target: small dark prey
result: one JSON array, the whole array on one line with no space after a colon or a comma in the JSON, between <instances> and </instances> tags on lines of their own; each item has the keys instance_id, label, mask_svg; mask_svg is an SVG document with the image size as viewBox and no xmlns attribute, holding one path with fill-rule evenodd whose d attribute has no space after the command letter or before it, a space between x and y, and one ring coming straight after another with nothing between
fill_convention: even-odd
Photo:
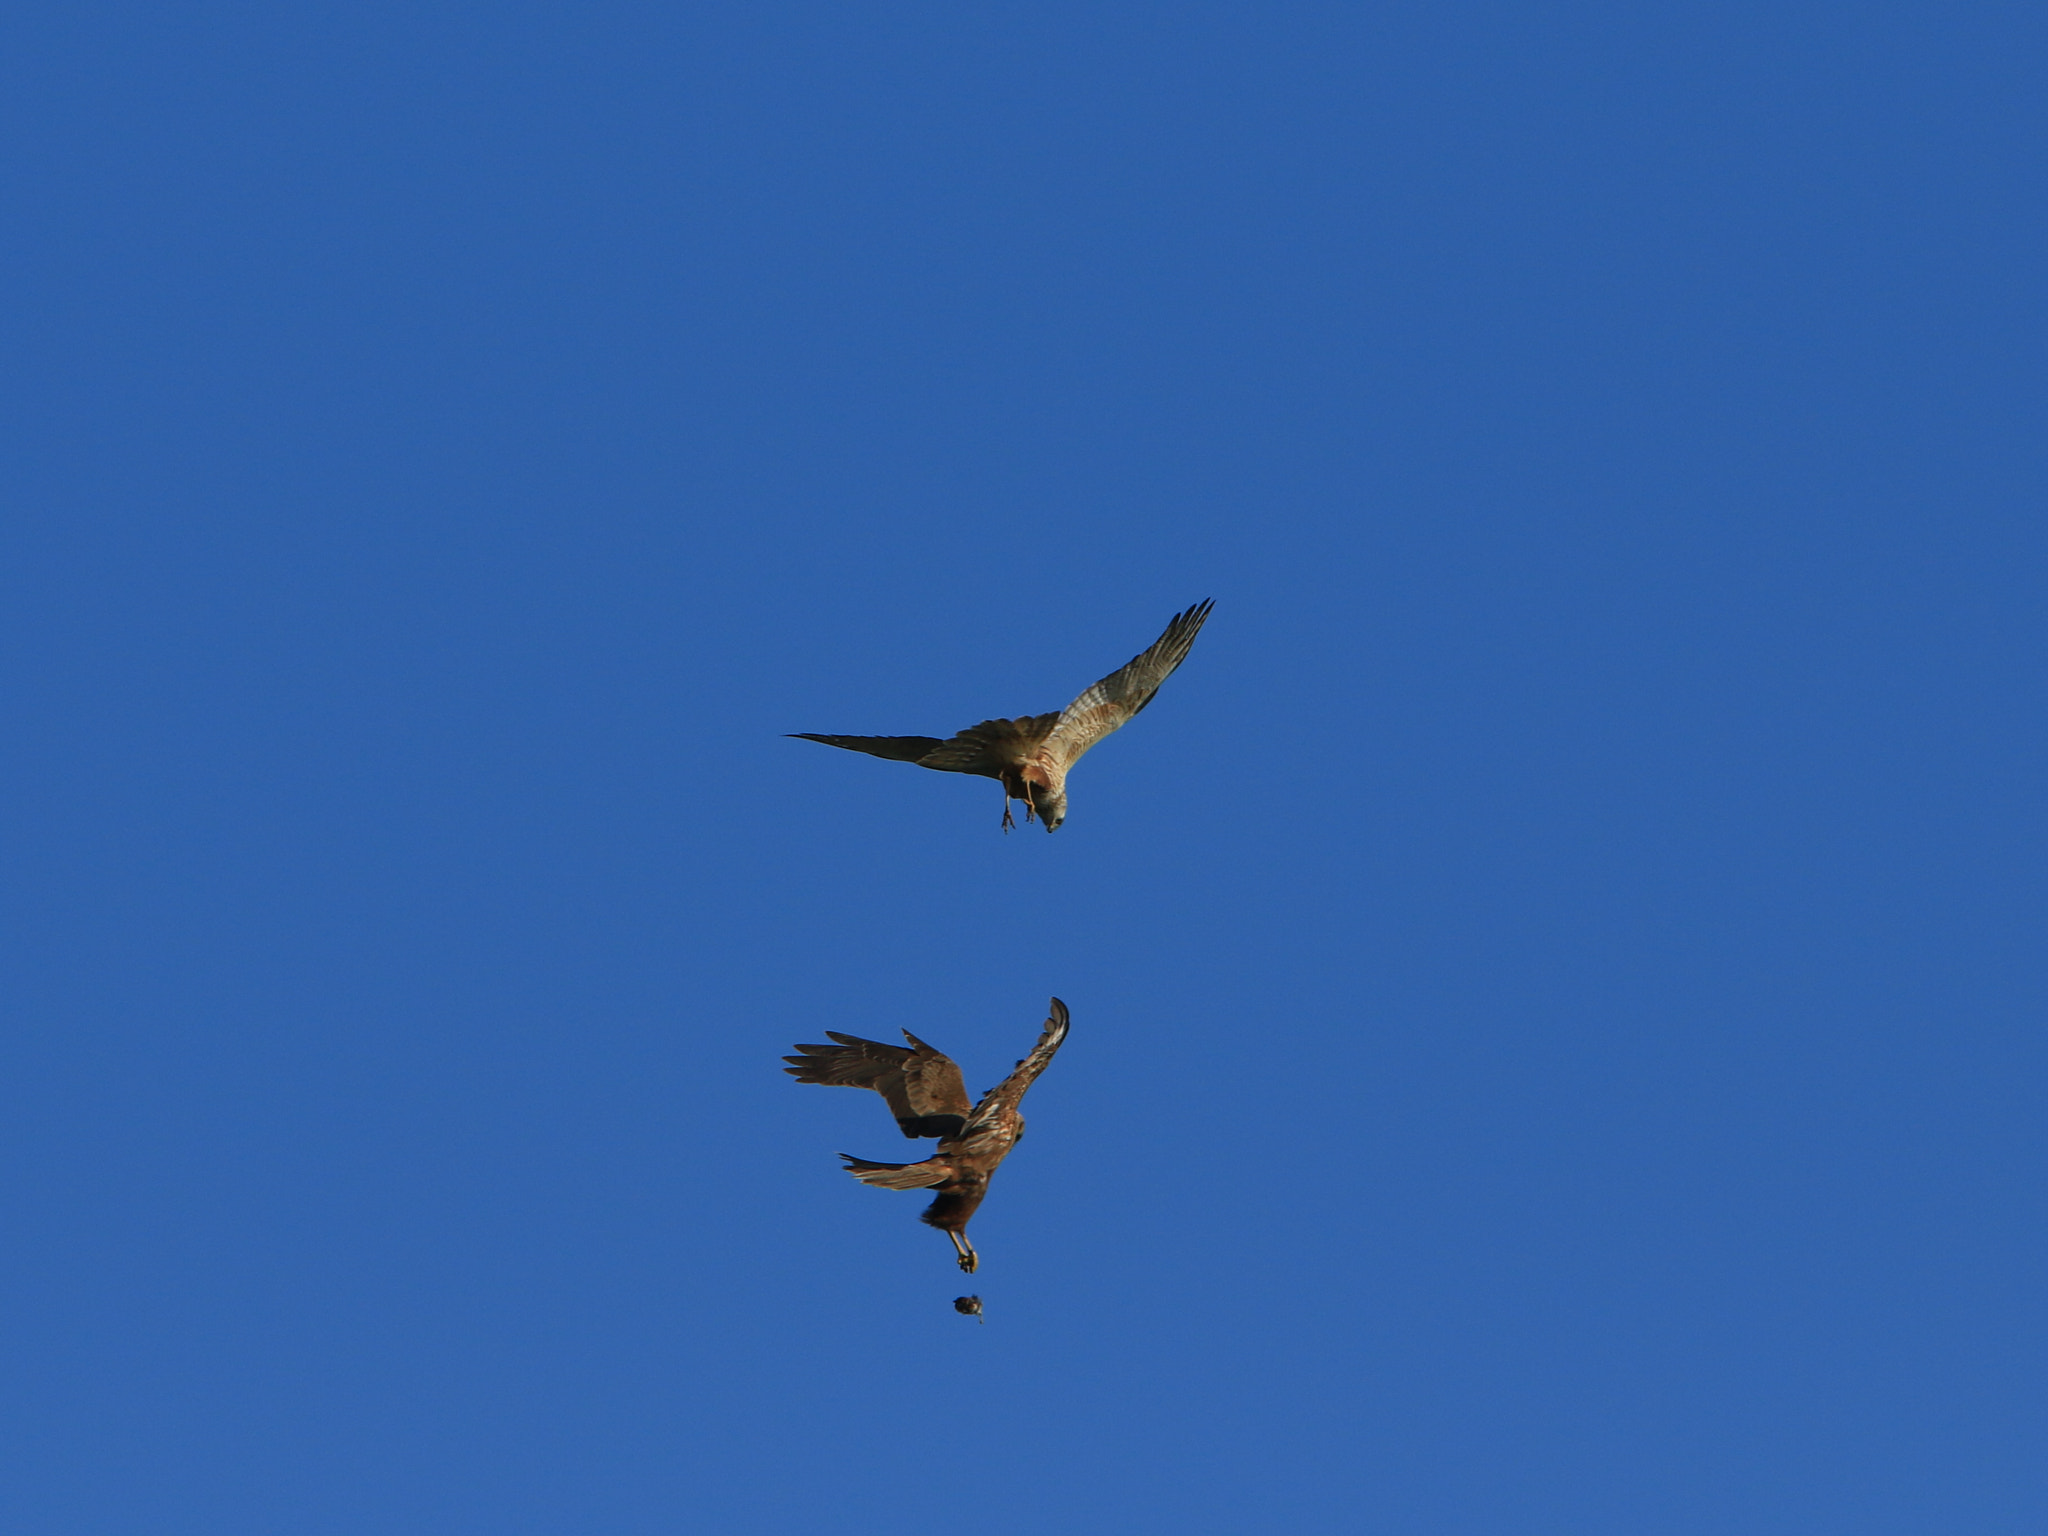
<instances>
[{"instance_id":1,"label":"small dark prey","mask_svg":"<svg viewBox=\"0 0 2048 1536\"><path fill-rule=\"evenodd\" d=\"M978 1323L985 1323L981 1299L978 1295L955 1297L953 1304L955 1311L961 1314L974 1316Z\"/></svg>"},{"instance_id":2,"label":"small dark prey","mask_svg":"<svg viewBox=\"0 0 2048 1536\"><path fill-rule=\"evenodd\" d=\"M1027 823L1037 816L1051 833L1066 817L1066 779L1070 770L1091 747L1142 711L1189 651L1213 604L1205 600L1174 617L1156 643L1128 664L1089 688L1060 712L1008 719L990 719L945 739L920 736L862 736L793 732L796 737L937 770L975 774L999 779L1005 791L1004 831L1014 826L1010 802L1022 800Z\"/></svg>"},{"instance_id":3,"label":"small dark prey","mask_svg":"<svg viewBox=\"0 0 2048 1536\"><path fill-rule=\"evenodd\" d=\"M1023 1095L1051 1061L1069 1031L1069 1012L1060 999L1052 998L1049 1017L1035 1046L1010 1075L973 1105L968 1101L961 1072L953 1061L905 1030L908 1049L827 1030L833 1044L799 1044L785 1069L800 1082L870 1088L882 1095L906 1138L938 1137L938 1149L928 1160L909 1164L873 1162L842 1153L848 1171L864 1184L885 1189L933 1189L937 1196L921 1218L950 1237L963 1272L976 1272L979 1258L966 1235L967 1224L983 1199L994 1171L1024 1133L1024 1121L1018 1107Z\"/></svg>"}]
</instances>

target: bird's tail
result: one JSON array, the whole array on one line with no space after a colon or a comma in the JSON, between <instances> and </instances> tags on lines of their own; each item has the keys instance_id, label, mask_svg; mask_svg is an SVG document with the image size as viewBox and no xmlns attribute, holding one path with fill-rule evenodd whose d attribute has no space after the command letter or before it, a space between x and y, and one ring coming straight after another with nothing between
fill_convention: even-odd
<instances>
[{"instance_id":1,"label":"bird's tail","mask_svg":"<svg viewBox=\"0 0 2048 1536\"><path fill-rule=\"evenodd\" d=\"M861 1182L872 1187L900 1190L927 1188L945 1182L952 1174L951 1168L935 1159L908 1164L874 1162L841 1153L848 1172Z\"/></svg>"}]
</instances>

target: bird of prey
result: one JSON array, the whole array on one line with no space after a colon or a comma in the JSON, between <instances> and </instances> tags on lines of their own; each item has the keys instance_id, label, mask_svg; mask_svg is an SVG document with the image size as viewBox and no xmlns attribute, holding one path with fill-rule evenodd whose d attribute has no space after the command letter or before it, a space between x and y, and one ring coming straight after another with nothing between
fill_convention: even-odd
<instances>
[{"instance_id":1,"label":"bird of prey","mask_svg":"<svg viewBox=\"0 0 2048 1536\"><path fill-rule=\"evenodd\" d=\"M847 1171L864 1184L889 1190L934 1189L937 1195L921 1219L950 1236L962 1271L976 1272L979 1260L965 1229L984 1197L994 1171L1024 1133L1024 1121L1018 1107L1025 1092L1048 1065L1069 1031L1067 1006L1054 997L1048 1019L1035 1046L1006 1078L974 1104L969 1103L959 1067L949 1058L905 1030L909 1049L827 1030L833 1044L798 1044L785 1070L800 1082L871 1088L882 1095L907 1138L939 1137L937 1152L924 1161L907 1164L873 1162L842 1153Z\"/></svg>"},{"instance_id":2,"label":"bird of prey","mask_svg":"<svg viewBox=\"0 0 2048 1536\"><path fill-rule=\"evenodd\" d=\"M945 739L920 736L889 737L794 733L796 737L938 770L976 774L999 779L1005 791L1003 829L1014 827L1010 801L1023 801L1028 823L1036 813L1050 833L1066 819L1066 776L1088 749L1138 714L1187 655L1213 604L1206 600L1175 616L1157 642L1129 663L1085 691L1062 711L1013 719L990 719Z\"/></svg>"}]
</instances>

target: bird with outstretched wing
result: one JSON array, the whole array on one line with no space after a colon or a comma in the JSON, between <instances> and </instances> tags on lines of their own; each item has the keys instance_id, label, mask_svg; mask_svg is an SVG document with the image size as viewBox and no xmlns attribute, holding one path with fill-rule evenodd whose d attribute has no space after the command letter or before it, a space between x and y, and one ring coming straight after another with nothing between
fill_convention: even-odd
<instances>
[{"instance_id":1,"label":"bird with outstretched wing","mask_svg":"<svg viewBox=\"0 0 2048 1536\"><path fill-rule=\"evenodd\" d=\"M1069 1013L1065 1004L1053 997L1049 1017L1034 1048L1001 1083L970 1105L958 1065L905 1029L908 1049L828 1030L832 1044L799 1044L784 1070L801 1082L870 1088L882 1095L906 1138L938 1137L938 1148L930 1158L911 1164L873 1162L842 1153L848 1172L868 1186L890 1189L933 1189L937 1194L921 1220L948 1233L963 1271L976 1272L979 1257L966 1235L967 1224L982 1202L995 1169L1023 1135L1025 1123L1018 1107L1025 1092L1050 1062L1068 1033Z\"/></svg>"},{"instance_id":2,"label":"bird with outstretched wing","mask_svg":"<svg viewBox=\"0 0 2048 1536\"><path fill-rule=\"evenodd\" d=\"M1009 802L1020 799L1025 805L1027 823L1036 815L1051 833L1066 817L1066 778L1073 765L1094 745L1142 711L1188 653L1213 604L1205 600L1175 616L1157 641L1132 661L1085 691L1061 712L985 721L945 739L921 736L888 737L795 733L796 737L937 770L976 774L999 779L1005 791L1004 830L1015 825Z\"/></svg>"}]
</instances>

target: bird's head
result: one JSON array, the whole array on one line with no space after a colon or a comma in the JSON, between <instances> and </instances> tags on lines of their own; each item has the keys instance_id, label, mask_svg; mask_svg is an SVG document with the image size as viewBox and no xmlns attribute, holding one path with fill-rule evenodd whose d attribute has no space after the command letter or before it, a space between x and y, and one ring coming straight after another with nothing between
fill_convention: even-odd
<instances>
[{"instance_id":1,"label":"bird's head","mask_svg":"<svg viewBox=\"0 0 2048 1536\"><path fill-rule=\"evenodd\" d=\"M1066 797L1063 790L1040 785L1034 785L1032 802L1048 833L1057 830L1066 817Z\"/></svg>"}]
</instances>

